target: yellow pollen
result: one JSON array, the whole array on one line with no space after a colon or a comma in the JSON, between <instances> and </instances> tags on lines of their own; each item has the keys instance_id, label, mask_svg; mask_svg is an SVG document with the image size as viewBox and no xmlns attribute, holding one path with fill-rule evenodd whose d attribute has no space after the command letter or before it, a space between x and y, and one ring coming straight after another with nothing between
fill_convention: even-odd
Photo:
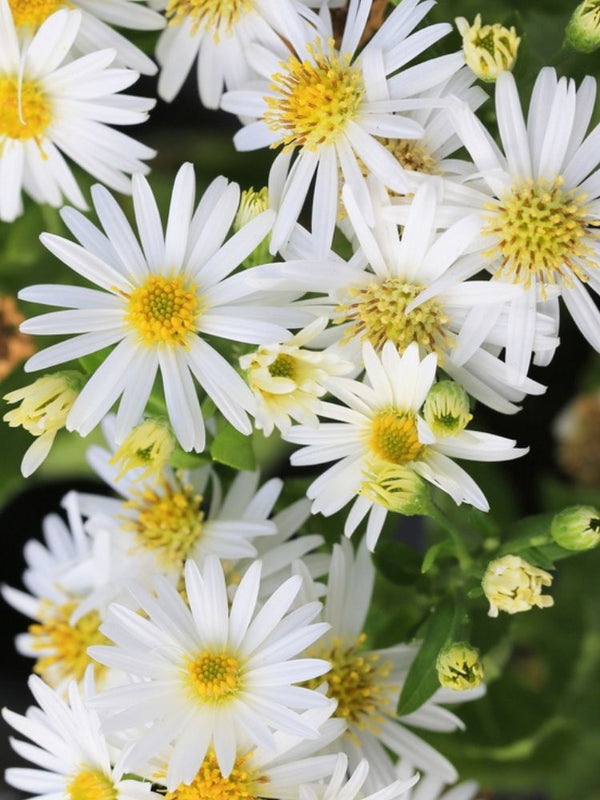
<instances>
[{"instance_id":1,"label":"yellow pollen","mask_svg":"<svg viewBox=\"0 0 600 800\"><path fill-rule=\"evenodd\" d=\"M279 133L281 137L272 147L283 145L285 151L301 146L313 151L336 141L343 133L347 123L359 115L364 93L360 68L351 65L351 54L336 54L333 40L329 40L327 54L322 50L320 41L308 48L313 60L301 61L293 55L288 62L281 62L281 72L273 75L270 88L276 95L264 97L268 107L264 120L271 130Z\"/></svg>"},{"instance_id":2,"label":"yellow pollen","mask_svg":"<svg viewBox=\"0 0 600 800\"><path fill-rule=\"evenodd\" d=\"M599 224L590 218L585 204L586 194L562 190L563 180L559 177L552 183L541 181L516 184L494 205L490 205L482 233L495 238L497 243L484 255L491 259L501 258L494 277L508 278L528 289L536 282L540 286L544 295L547 285L560 284L569 288L573 286L573 276L586 281L584 267L596 268L594 252L586 238L598 238L600 232L590 229Z\"/></svg>"},{"instance_id":3,"label":"yellow pollen","mask_svg":"<svg viewBox=\"0 0 600 800\"><path fill-rule=\"evenodd\" d=\"M72 7L71 3L60 0L9 0L9 4L12 14L14 23L17 28L26 26L35 27L40 25L52 14L64 7Z\"/></svg>"},{"instance_id":4,"label":"yellow pollen","mask_svg":"<svg viewBox=\"0 0 600 800\"><path fill-rule=\"evenodd\" d=\"M86 652L89 646L109 643L108 639L99 631L101 620L97 611L91 611L80 618L73 625L69 621L77 606L76 601L69 601L60 606L55 606L47 601L42 601L41 622L30 625L28 630L33 638L32 648L42 653L41 657L37 660L33 670L51 685L55 686L68 677L78 681L82 679L89 664L94 663L96 678L105 671L104 667L91 659Z\"/></svg>"},{"instance_id":5,"label":"yellow pollen","mask_svg":"<svg viewBox=\"0 0 600 800\"><path fill-rule=\"evenodd\" d=\"M227 778L223 777L219 768L214 753L209 752L194 779L190 784L181 784L174 792L167 792L164 800L255 800L262 795L261 784L267 783L269 779L259 774L246 763L253 757L251 753L237 758L233 770Z\"/></svg>"},{"instance_id":6,"label":"yellow pollen","mask_svg":"<svg viewBox=\"0 0 600 800\"><path fill-rule=\"evenodd\" d=\"M366 286L354 287L348 291L348 301L337 306L335 324L350 323L341 341L343 345L357 336L362 340L368 340L376 350L380 350L387 340L393 341L401 355L414 340L427 352L442 352L451 346L450 334L445 328L448 318L441 307L431 298L407 314L406 308L423 290L422 286L405 283L399 278L391 278L379 283L373 282Z\"/></svg>"},{"instance_id":7,"label":"yellow pollen","mask_svg":"<svg viewBox=\"0 0 600 800\"><path fill-rule=\"evenodd\" d=\"M172 25L181 24L185 19L190 19L192 23L191 33L195 33L199 29L213 33L214 38L217 42L221 35L231 36L235 24L246 14L254 9L255 0L169 0L166 10L166 15Z\"/></svg>"},{"instance_id":8,"label":"yellow pollen","mask_svg":"<svg viewBox=\"0 0 600 800\"><path fill-rule=\"evenodd\" d=\"M147 345L162 343L184 345L188 335L196 330L196 322L200 307L195 285L184 287L181 277L170 278L159 276L152 276L141 286L135 289L128 298L128 305L126 320L136 330Z\"/></svg>"},{"instance_id":9,"label":"yellow pollen","mask_svg":"<svg viewBox=\"0 0 600 800\"><path fill-rule=\"evenodd\" d=\"M213 653L205 651L186 665L188 673L190 687L195 700L200 699L205 702L217 705L232 699L240 691L241 679L240 675L241 667L238 659L225 653Z\"/></svg>"},{"instance_id":10,"label":"yellow pollen","mask_svg":"<svg viewBox=\"0 0 600 800\"><path fill-rule=\"evenodd\" d=\"M370 432L369 445L374 454L385 461L400 466L407 464L419 458L424 450L424 446L419 440L415 416L409 413L404 413L392 408L381 411L373 420Z\"/></svg>"},{"instance_id":11,"label":"yellow pollen","mask_svg":"<svg viewBox=\"0 0 600 800\"><path fill-rule=\"evenodd\" d=\"M44 134L51 121L51 113L48 99L37 82L26 80L19 82L17 77L0 76L0 137L7 137L11 139L26 140L39 137Z\"/></svg>"},{"instance_id":12,"label":"yellow pollen","mask_svg":"<svg viewBox=\"0 0 600 800\"><path fill-rule=\"evenodd\" d=\"M123 516L121 528L134 533L139 547L156 551L156 555L165 566L172 567L185 561L191 554L202 533L203 527L204 513L201 508L203 497L196 493L191 485L185 485L177 479L174 485L163 478L158 489L147 487L132 490L132 499L124 503L122 507L134 511L134 517Z\"/></svg>"},{"instance_id":13,"label":"yellow pollen","mask_svg":"<svg viewBox=\"0 0 600 800\"><path fill-rule=\"evenodd\" d=\"M378 653L361 653L366 637L364 633L359 636L345 641L335 636L330 650L311 650L311 656L323 658L331 663L331 670L325 676L308 681L304 684L313 690L325 680L328 685L327 695L338 701L335 716L342 717L348 725L360 730L377 731L385 713L392 712L391 697L397 688L388 682L392 666L391 661L381 661Z\"/></svg>"},{"instance_id":14,"label":"yellow pollen","mask_svg":"<svg viewBox=\"0 0 600 800\"><path fill-rule=\"evenodd\" d=\"M394 157L399 161L403 168L408 170L426 174L438 174L439 172L436 162L423 144L413 140L380 138L379 140Z\"/></svg>"},{"instance_id":15,"label":"yellow pollen","mask_svg":"<svg viewBox=\"0 0 600 800\"><path fill-rule=\"evenodd\" d=\"M113 782L99 769L82 770L66 787L67 793L67 800L118 800L118 793Z\"/></svg>"}]
</instances>

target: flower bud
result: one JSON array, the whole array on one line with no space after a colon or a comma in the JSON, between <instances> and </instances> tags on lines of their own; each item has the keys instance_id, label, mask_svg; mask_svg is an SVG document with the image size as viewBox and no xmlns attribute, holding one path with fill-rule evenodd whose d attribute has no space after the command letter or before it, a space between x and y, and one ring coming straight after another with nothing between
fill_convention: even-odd
<instances>
[{"instance_id":1,"label":"flower bud","mask_svg":"<svg viewBox=\"0 0 600 800\"><path fill-rule=\"evenodd\" d=\"M70 410L84 382L84 375L75 371L66 371L42 376L33 383L5 395L3 399L10 403L20 402L19 406L6 413L3 418L11 427L22 427L36 438L25 454L20 468L25 478L32 474L46 458L54 441L57 432L64 427Z\"/></svg>"},{"instance_id":2,"label":"flower bud","mask_svg":"<svg viewBox=\"0 0 600 800\"><path fill-rule=\"evenodd\" d=\"M590 506L574 506L565 509L555 515L551 524L551 536L556 543L565 549L575 551L581 551L593 548L600 542L600 511Z\"/></svg>"},{"instance_id":3,"label":"flower bud","mask_svg":"<svg viewBox=\"0 0 600 800\"><path fill-rule=\"evenodd\" d=\"M424 418L436 437L443 438L456 435L464 430L473 417L469 412L469 396L462 386L450 380L443 380L435 384L431 389L424 403L423 412Z\"/></svg>"},{"instance_id":4,"label":"flower bud","mask_svg":"<svg viewBox=\"0 0 600 800\"><path fill-rule=\"evenodd\" d=\"M436 667L440 684L444 688L459 690L471 689L481 684L483 680L483 668L479 656L479 651L466 642L456 642L446 647L439 653L436 663Z\"/></svg>"},{"instance_id":5,"label":"flower bud","mask_svg":"<svg viewBox=\"0 0 600 800\"><path fill-rule=\"evenodd\" d=\"M565 42L579 52L591 53L600 47L600 0L584 0L575 9L567 25L565 32Z\"/></svg>"},{"instance_id":6,"label":"flower bud","mask_svg":"<svg viewBox=\"0 0 600 800\"><path fill-rule=\"evenodd\" d=\"M175 442L170 426L166 422L148 418L132 429L115 453L110 463L120 465L117 480L121 479L127 472L133 469L144 469L142 473L135 480L142 481L153 477L154 483L161 475L163 469L168 462L174 450Z\"/></svg>"},{"instance_id":7,"label":"flower bud","mask_svg":"<svg viewBox=\"0 0 600 800\"><path fill-rule=\"evenodd\" d=\"M464 17L457 18L455 22L463 40L463 49L466 63L479 79L488 82L495 82L500 72L512 70L516 61L518 48L521 40L517 36L514 26L509 29L499 24L481 25L481 15L477 14L472 27Z\"/></svg>"},{"instance_id":8,"label":"flower bud","mask_svg":"<svg viewBox=\"0 0 600 800\"><path fill-rule=\"evenodd\" d=\"M240 203L233 225L234 232L238 231L261 214L269 209L269 198L267 186L257 191L251 188L242 192ZM269 252L270 233L243 262L243 266L247 268L259 265L265 263L270 263L273 259Z\"/></svg>"},{"instance_id":9,"label":"flower bud","mask_svg":"<svg viewBox=\"0 0 600 800\"><path fill-rule=\"evenodd\" d=\"M553 598L542 594L542 587L552 585L553 577L547 572L530 564L520 557L513 555L506 555L489 563L482 581L483 590L490 604L489 616L497 617L500 610L512 614L529 610L536 605L541 608L553 606L554 602Z\"/></svg>"},{"instance_id":10,"label":"flower bud","mask_svg":"<svg viewBox=\"0 0 600 800\"><path fill-rule=\"evenodd\" d=\"M372 502L384 507L388 510L408 516L417 515L427 515L430 508L430 496L427 484L415 471L404 466L397 465L384 461L375 460L365 466L364 479L358 492Z\"/></svg>"}]
</instances>

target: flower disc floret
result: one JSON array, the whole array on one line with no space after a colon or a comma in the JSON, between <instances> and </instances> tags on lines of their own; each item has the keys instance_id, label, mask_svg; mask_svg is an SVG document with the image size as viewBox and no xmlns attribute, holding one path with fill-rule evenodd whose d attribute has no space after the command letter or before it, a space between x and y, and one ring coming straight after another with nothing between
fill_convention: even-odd
<instances>
[{"instance_id":1,"label":"flower disc floret","mask_svg":"<svg viewBox=\"0 0 600 800\"><path fill-rule=\"evenodd\" d=\"M404 169L425 174L437 174L439 171L435 160L429 152L427 148L422 142L405 139L397 139L381 138L380 140L387 150L392 153L400 163Z\"/></svg>"},{"instance_id":2,"label":"flower disc floret","mask_svg":"<svg viewBox=\"0 0 600 800\"><path fill-rule=\"evenodd\" d=\"M67 800L118 800L118 793L113 782L101 771L97 769L90 769L79 772L67 785Z\"/></svg>"},{"instance_id":3,"label":"flower disc floret","mask_svg":"<svg viewBox=\"0 0 600 800\"><path fill-rule=\"evenodd\" d=\"M200 309L195 285L186 286L180 276L175 277L151 276L129 296L126 320L136 330L147 345L160 343L183 344L187 335L196 329L196 320Z\"/></svg>"},{"instance_id":4,"label":"flower disc floret","mask_svg":"<svg viewBox=\"0 0 600 800\"><path fill-rule=\"evenodd\" d=\"M240 677L241 665L237 658L226 653L215 653L204 651L187 665L189 676L190 687L196 698L211 704L218 704L231 699L239 692L241 682Z\"/></svg>"},{"instance_id":5,"label":"flower disc floret","mask_svg":"<svg viewBox=\"0 0 600 800\"><path fill-rule=\"evenodd\" d=\"M27 140L42 136L50 124L52 119L50 104L43 90L37 82L28 80L19 80L17 76L2 76L0 80L0 137L6 137L10 139Z\"/></svg>"},{"instance_id":6,"label":"flower disc floret","mask_svg":"<svg viewBox=\"0 0 600 800\"><path fill-rule=\"evenodd\" d=\"M156 490L147 486L139 490L133 489L131 499L124 503L125 509L132 511L133 515L124 517L122 524L123 529L134 533L140 547L154 550L158 558L167 566L172 566L175 562L181 564L190 555L202 533L204 516L201 506L203 498L191 486L177 481L175 485L164 479Z\"/></svg>"},{"instance_id":7,"label":"flower disc floret","mask_svg":"<svg viewBox=\"0 0 600 800\"><path fill-rule=\"evenodd\" d=\"M338 324L350 323L342 341L347 342L357 336L362 340L368 340L377 351L381 350L386 341L393 341L401 355L412 342L416 342L428 352L439 352L448 347L448 337L444 327L448 321L448 317L435 299L429 299L408 313L406 309L422 292L424 287L408 283L396 278L391 278L379 283L374 281L366 286L352 287L349 291L349 300L345 303L337 306L335 320Z\"/></svg>"},{"instance_id":8,"label":"flower disc floret","mask_svg":"<svg viewBox=\"0 0 600 800\"><path fill-rule=\"evenodd\" d=\"M217 40L220 33L231 35L232 29L242 16L252 10L254 6L254 0L169 0L166 10L166 15L171 24L179 24L188 19L192 22L192 33L200 29L212 32Z\"/></svg>"},{"instance_id":9,"label":"flower disc floret","mask_svg":"<svg viewBox=\"0 0 600 800\"><path fill-rule=\"evenodd\" d=\"M415 415L401 412L395 409L387 409L378 413L373 420L370 432L369 444L372 451L380 458L399 466L407 464L419 458L424 449L424 445L419 441Z\"/></svg>"},{"instance_id":10,"label":"flower disc floret","mask_svg":"<svg viewBox=\"0 0 600 800\"><path fill-rule=\"evenodd\" d=\"M50 16L65 6L69 7L70 3L59 0L8 0L9 5L12 13L14 23L16 27L36 27L40 25Z\"/></svg>"},{"instance_id":11,"label":"flower disc floret","mask_svg":"<svg viewBox=\"0 0 600 800\"><path fill-rule=\"evenodd\" d=\"M377 729L377 725L383 721L381 713L387 709L391 702L390 695L396 687L392 687L387 683L392 666L392 661L382 661L379 653L361 653L366 637L363 633L350 641L337 637L333 638L331 649L318 652L318 657L328 660L331 664L331 671L321 678L306 683L311 688L315 688L325 680L328 685L327 695L337 701L335 715L344 719L348 725L353 725L361 730L368 729L372 731Z\"/></svg>"},{"instance_id":12,"label":"flower disc floret","mask_svg":"<svg viewBox=\"0 0 600 800\"><path fill-rule=\"evenodd\" d=\"M247 763L250 758L251 754L238 757L232 770L228 777L223 777L214 754L209 752L191 784L182 784L175 790L166 794L165 800L256 800L260 793L259 784L266 782L266 778L257 774Z\"/></svg>"},{"instance_id":13,"label":"flower disc floret","mask_svg":"<svg viewBox=\"0 0 600 800\"><path fill-rule=\"evenodd\" d=\"M496 272L495 277L510 278L527 289L532 287L534 277L544 286L555 284L573 285L573 276L587 280L582 264L595 269L596 263L593 250L585 240L591 235L597 237L599 232L590 231L591 222L585 202L587 195L576 190L563 190L563 180L559 177L552 183L541 180L515 184L500 200L496 206L492 205L487 207L492 212L487 218L482 234L497 236L498 243L487 255L501 255L501 263Z\"/></svg>"},{"instance_id":14,"label":"flower disc floret","mask_svg":"<svg viewBox=\"0 0 600 800\"><path fill-rule=\"evenodd\" d=\"M293 55L287 62L281 62L281 72L275 74L269 87L276 95L264 97L268 107L264 120L271 130L281 133L281 138L271 146L276 147L282 144L286 150L303 146L312 151L333 143L343 134L346 124L358 116L365 92L360 69L351 64L352 54L338 54L335 50L333 40L329 40L326 53L319 42L306 45L313 59L302 61Z\"/></svg>"}]
</instances>

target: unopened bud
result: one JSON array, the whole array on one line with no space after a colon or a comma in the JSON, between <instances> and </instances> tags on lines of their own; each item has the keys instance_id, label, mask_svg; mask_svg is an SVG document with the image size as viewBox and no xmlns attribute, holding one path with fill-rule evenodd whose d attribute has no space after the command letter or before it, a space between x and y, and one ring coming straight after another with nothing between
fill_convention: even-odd
<instances>
[{"instance_id":1,"label":"unopened bud","mask_svg":"<svg viewBox=\"0 0 600 800\"><path fill-rule=\"evenodd\" d=\"M551 585L553 578L549 573L530 564L520 557L513 555L506 555L489 563L482 581L483 590L490 604L489 616L497 617L500 610L510 614L527 611L536 606L541 608L553 606L554 602L553 598L547 595L542 595L542 587Z\"/></svg>"},{"instance_id":2,"label":"unopened bud","mask_svg":"<svg viewBox=\"0 0 600 800\"><path fill-rule=\"evenodd\" d=\"M551 536L556 543L565 549L575 551L581 551L593 548L600 542L600 511L590 506L574 506L565 509L554 516L551 525Z\"/></svg>"},{"instance_id":3,"label":"unopened bud","mask_svg":"<svg viewBox=\"0 0 600 800\"><path fill-rule=\"evenodd\" d=\"M464 430L473 417L470 413L469 398L467 393L463 387L451 380L443 380L435 384L428 394L423 407L423 417L436 437L443 438L456 435Z\"/></svg>"},{"instance_id":4,"label":"unopened bud","mask_svg":"<svg viewBox=\"0 0 600 800\"><path fill-rule=\"evenodd\" d=\"M480 659L478 650L466 642L458 642L445 647L438 656L436 666L439 682L442 687L457 690L471 689L481 684L483 680L483 669Z\"/></svg>"},{"instance_id":5,"label":"unopened bud","mask_svg":"<svg viewBox=\"0 0 600 800\"><path fill-rule=\"evenodd\" d=\"M495 82L501 72L512 70L516 61L518 49L521 40L517 36L514 26L509 29L497 23L490 25L481 25L481 15L478 13L472 26L464 17L457 18L455 22L463 40L463 49L466 63L479 79L488 82Z\"/></svg>"},{"instance_id":6,"label":"unopened bud","mask_svg":"<svg viewBox=\"0 0 600 800\"><path fill-rule=\"evenodd\" d=\"M154 419L147 419L132 429L112 458L110 463L119 465L118 481L129 471L135 469L144 469L137 479L141 481L152 477L155 481L160 477L174 450L175 444L173 435L168 424Z\"/></svg>"},{"instance_id":7,"label":"unopened bud","mask_svg":"<svg viewBox=\"0 0 600 800\"><path fill-rule=\"evenodd\" d=\"M365 467L364 478L358 493L374 503L383 506L388 510L408 516L427 514L430 507L430 499L429 492L426 482L413 470L405 466L397 465L381 460L374 460Z\"/></svg>"},{"instance_id":8,"label":"unopened bud","mask_svg":"<svg viewBox=\"0 0 600 800\"><path fill-rule=\"evenodd\" d=\"M586 0L577 6L568 23L565 32L565 41L577 51L585 53L591 53L600 47L600 0Z\"/></svg>"}]
</instances>

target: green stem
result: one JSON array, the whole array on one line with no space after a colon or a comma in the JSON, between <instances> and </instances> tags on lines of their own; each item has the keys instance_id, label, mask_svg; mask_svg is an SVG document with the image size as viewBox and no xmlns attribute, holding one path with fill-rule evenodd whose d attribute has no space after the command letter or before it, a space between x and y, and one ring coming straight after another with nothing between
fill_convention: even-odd
<instances>
[{"instance_id":1,"label":"green stem","mask_svg":"<svg viewBox=\"0 0 600 800\"><path fill-rule=\"evenodd\" d=\"M457 559L461 567L466 571L472 566L472 559L464 542L461 531L450 521L441 509L432 501L428 512L429 516L441 526L450 536L454 545Z\"/></svg>"}]
</instances>

